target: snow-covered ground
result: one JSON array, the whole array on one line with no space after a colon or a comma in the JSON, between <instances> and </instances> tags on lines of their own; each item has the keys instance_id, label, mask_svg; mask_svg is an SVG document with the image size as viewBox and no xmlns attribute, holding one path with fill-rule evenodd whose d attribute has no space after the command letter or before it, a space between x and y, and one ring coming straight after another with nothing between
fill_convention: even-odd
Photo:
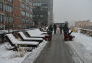
<instances>
[{"instance_id":1,"label":"snow-covered ground","mask_svg":"<svg viewBox=\"0 0 92 63\"><path fill-rule=\"evenodd\" d=\"M73 33L71 34L75 36L75 37L73 41L67 41L64 43L68 44L73 52L74 53L71 53L73 58L75 62L76 63L92 63L92 37L85 35L81 33Z\"/></svg>"},{"instance_id":2,"label":"snow-covered ground","mask_svg":"<svg viewBox=\"0 0 92 63\"><path fill-rule=\"evenodd\" d=\"M29 63L33 63L33 62L37 57L40 53L41 51L45 46L47 42L48 41L43 41L38 47L33 50L31 51L33 52L28 52L24 50L25 51L20 52L22 51L17 52L15 51L7 50L7 46L9 46L9 44L7 43L0 45L0 63L20 63L24 62L24 60L28 57L29 57L30 54L30 58L31 62ZM23 57L20 56L21 54L22 56Z\"/></svg>"},{"instance_id":3,"label":"snow-covered ground","mask_svg":"<svg viewBox=\"0 0 92 63\"><path fill-rule=\"evenodd\" d=\"M37 58L40 54L41 52L48 42L46 41L42 42L39 46L39 47L34 50L33 51L33 52L26 57L22 63L33 63Z\"/></svg>"}]
</instances>

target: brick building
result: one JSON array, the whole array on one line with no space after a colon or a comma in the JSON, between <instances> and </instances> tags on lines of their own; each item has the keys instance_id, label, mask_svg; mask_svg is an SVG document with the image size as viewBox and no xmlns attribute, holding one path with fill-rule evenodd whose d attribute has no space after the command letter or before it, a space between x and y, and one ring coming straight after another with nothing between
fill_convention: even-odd
<instances>
[{"instance_id":1,"label":"brick building","mask_svg":"<svg viewBox=\"0 0 92 63\"><path fill-rule=\"evenodd\" d=\"M14 0L14 22L15 28L29 28L31 27L33 22L32 21L32 2L29 0ZM16 24L20 24L18 25ZM15 26L17 25L17 27ZM16 6L16 4L17 4L17 5Z\"/></svg>"},{"instance_id":2,"label":"brick building","mask_svg":"<svg viewBox=\"0 0 92 63\"><path fill-rule=\"evenodd\" d=\"M0 29L23 29L32 27L34 23L35 22L40 25L43 24L47 24L52 22L53 18L53 0L0 0Z\"/></svg>"},{"instance_id":3,"label":"brick building","mask_svg":"<svg viewBox=\"0 0 92 63\"><path fill-rule=\"evenodd\" d=\"M13 28L16 29L20 29L22 25L21 20L21 14L20 5L20 1L18 0L14 0L13 3L14 1L13 6Z\"/></svg>"},{"instance_id":4,"label":"brick building","mask_svg":"<svg viewBox=\"0 0 92 63\"><path fill-rule=\"evenodd\" d=\"M13 11L12 13L13 9L13 1L11 0L0 0L0 29L5 29L9 28L9 25L11 27L12 26L13 18Z\"/></svg>"},{"instance_id":5,"label":"brick building","mask_svg":"<svg viewBox=\"0 0 92 63\"><path fill-rule=\"evenodd\" d=\"M32 4L31 0L0 0L0 28L7 29L19 29L30 28L32 25L33 24L32 19Z\"/></svg>"}]
</instances>

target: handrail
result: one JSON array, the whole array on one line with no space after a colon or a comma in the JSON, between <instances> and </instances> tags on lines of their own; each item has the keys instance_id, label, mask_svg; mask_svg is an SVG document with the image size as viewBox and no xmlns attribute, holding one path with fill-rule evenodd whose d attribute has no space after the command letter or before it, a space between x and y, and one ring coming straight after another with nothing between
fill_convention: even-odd
<instances>
[{"instance_id":1,"label":"handrail","mask_svg":"<svg viewBox=\"0 0 92 63\"><path fill-rule=\"evenodd\" d=\"M91 29L89 29L79 28L77 29L83 30L92 31Z\"/></svg>"}]
</instances>

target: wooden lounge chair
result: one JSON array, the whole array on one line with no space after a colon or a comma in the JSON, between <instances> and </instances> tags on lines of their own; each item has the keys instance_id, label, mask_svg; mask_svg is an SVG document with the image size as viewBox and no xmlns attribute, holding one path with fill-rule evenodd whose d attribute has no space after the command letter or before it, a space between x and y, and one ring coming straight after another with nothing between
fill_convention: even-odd
<instances>
[{"instance_id":1,"label":"wooden lounge chair","mask_svg":"<svg viewBox=\"0 0 92 63\"><path fill-rule=\"evenodd\" d=\"M30 31L26 31L29 36L31 37L40 38L44 38L45 36L46 35L42 35L37 32L34 32L34 33Z\"/></svg>"},{"instance_id":2,"label":"wooden lounge chair","mask_svg":"<svg viewBox=\"0 0 92 63\"><path fill-rule=\"evenodd\" d=\"M22 40L27 41L33 41L42 42L44 40L41 38L36 38L28 37L22 32L18 32L18 34Z\"/></svg>"},{"instance_id":3,"label":"wooden lounge chair","mask_svg":"<svg viewBox=\"0 0 92 63\"><path fill-rule=\"evenodd\" d=\"M19 46L20 45L21 47L21 45L25 46L23 45L28 46L29 46L33 48L37 47L39 44L39 42L33 41L21 41L15 38L13 34L7 34L5 35L7 39L8 39L10 44L12 45L10 46L14 46L15 50L16 48L16 51Z\"/></svg>"}]
</instances>

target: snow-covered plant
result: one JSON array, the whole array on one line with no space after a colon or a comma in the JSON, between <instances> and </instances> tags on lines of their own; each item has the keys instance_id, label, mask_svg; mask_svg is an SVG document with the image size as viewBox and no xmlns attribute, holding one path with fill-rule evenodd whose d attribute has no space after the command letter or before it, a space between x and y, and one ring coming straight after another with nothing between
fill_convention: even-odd
<instances>
[{"instance_id":1,"label":"snow-covered plant","mask_svg":"<svg viewBox=\"0 0 92 63\"><path fill-rule=\"evenodd\" d=\"M17 52L19 57L23 57L24 56L26 52L26 48L22 47L19 47Z\"/></svg>"}]
</instances>

